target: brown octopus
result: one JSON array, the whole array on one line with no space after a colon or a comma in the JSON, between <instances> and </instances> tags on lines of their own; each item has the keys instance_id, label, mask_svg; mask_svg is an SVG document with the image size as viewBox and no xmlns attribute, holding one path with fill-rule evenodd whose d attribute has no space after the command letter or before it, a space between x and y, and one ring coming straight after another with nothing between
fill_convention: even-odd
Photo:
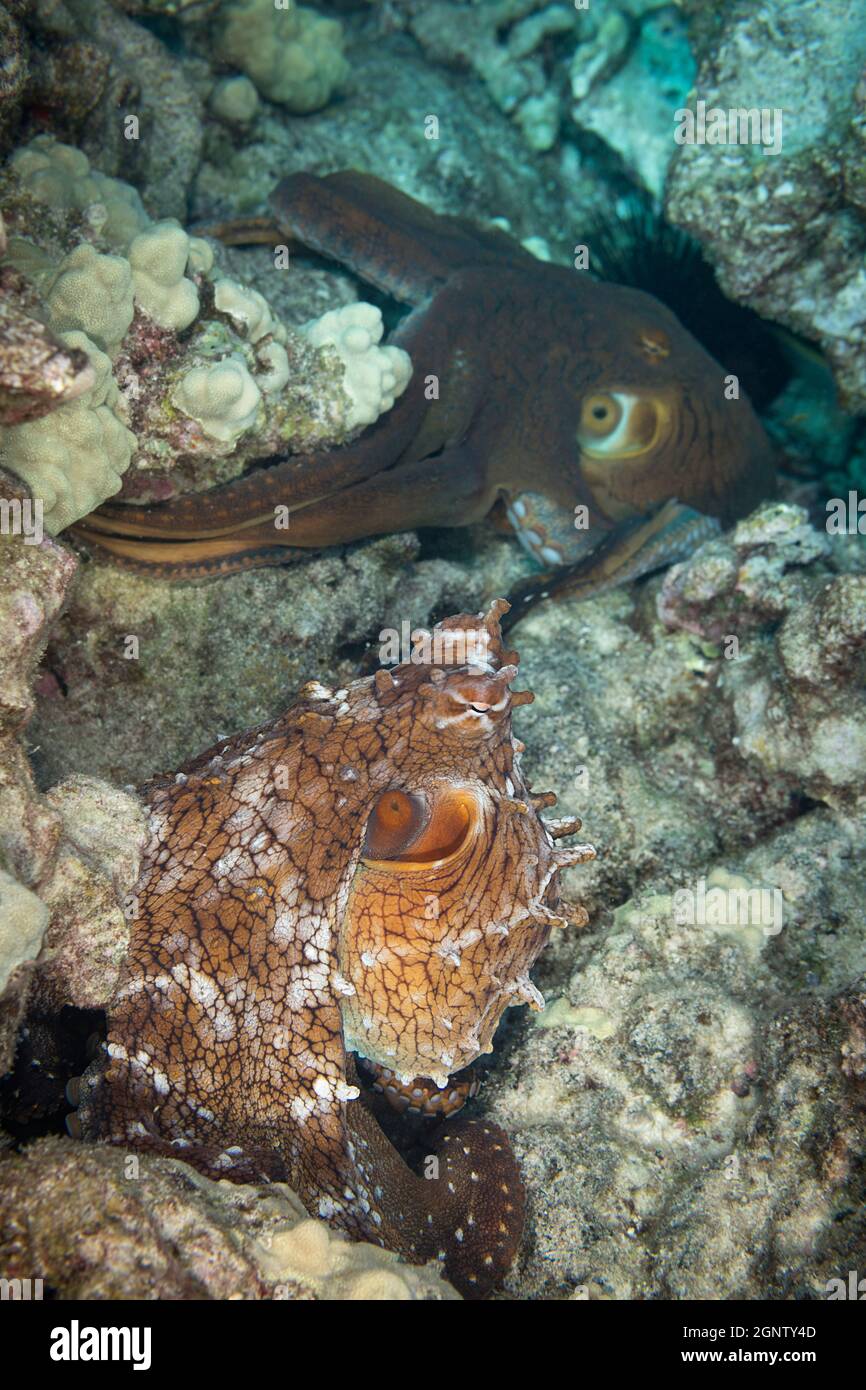
<instances>
[{"instance_id":1,"label":"brown octopus","mask_svg":"<svg viewBox=\"0 0 866 1390\"><path fill-rule=\"evenodd\" d=\"M440 624L407 662L336 691L309 682L294 705L273 723L225 740L172 776L154 778L143 790L150 809L150 837L139 882L128 959L110 1008L106 1050L82 1080L78 1121L84 1136L182 1158L209 1175L241 1181L287 1180L310 1210L356 1237L376 1241L415 1263L437 1258L460 1291L480 1297L504 1276L518 1247L524 1220L524 1192L517 1163L502 1131L485 1120L449 1121L418 1177L387 1140L356 1082L352 1053L417 1104L449 1085L449 1078L489 1051L502 1012L514 1003L544 1004L528 974L554 926L567 925L557 911L559 871L593 857L591 847L556 848L554 840L579 829L578 820L543 821L536 812L556 800L550 793L531 796L520 773L521 744L511 736L511 711L533 699L530 692L511 692L519 658L502 647L499 620L508 604L498 599L485 616L458 615Z\"/></svg>"},{"instance_id":2,"label":"brown octopus","mask_svg":"<svg viewBox=\"0 0 866 1390\"><path fill-rule=\"evenodd\" d=\"M280 182L270 201L277 222L234 230L234 239L293 240L354 270L359 277L413 310L390 339L413 359L413 379L395 406L354 442L324 454L278 458L221 487L150 506L106 505L75 529L80 538L135 569L182 579L297 559L315 549L404 528L462 526L480 520L499 502L518 537L544 569L558 571L557 587L592 589L624 580L683 557L724 524L746 513L775 488L771 446L746 396L663 304L644 292L594 280L587 272L538 261L506 233L438 214L373 176L348 171L321 178L298 173ZM275 528L275 510L288 508L289 529Z\"/></svg>"}]
</instances>

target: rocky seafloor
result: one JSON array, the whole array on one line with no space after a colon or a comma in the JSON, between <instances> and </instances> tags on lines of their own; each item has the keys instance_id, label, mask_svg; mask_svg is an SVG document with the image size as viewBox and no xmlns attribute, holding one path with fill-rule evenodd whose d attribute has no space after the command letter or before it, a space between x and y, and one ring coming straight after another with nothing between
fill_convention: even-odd
<instances>
[{"instance_id":1,"label":"rocky seafloor","mask_svg":"<svg viewBox=\"0 0 866 1390\"><path fill-rule=\"evenodd\" d=\"M623 0L583 23L570 6L523 1L322 5L315 69L246 51L233 2L4 1L0 19L10 59L0 81L5 305L0 334L0 419L11 463L3 494L24 499L29 468L61 444L78 473L57 507L93 506L121 484L129 498L163 497L225 479L275 448L340 443L359 429L333 357L304 332L310 321L365 297L350 275L310 262L276 281L265 248L212 248L222 280L195 252L200 223L261 211L273 180L295 169L370 168L440 210L506 220L517 237L560 260L582 227L647 197L701 244L727 298L771 321L787 370L762 416L783 455L778 496L669 571L594 596L541 601L514 628L522 681L536 697L515 719L529 782L557 791L560 815L578 814L598 859L564 874L565 897L587 907L589 926L556 934L533 973L548 1007L508 1013L472 1109L503 1124L521 1163L530 1203L526 1236L503 1293L515 1299L822 1299L829 1280L866 1265L866 589L866 538L856 530L866 455L866 271L865 27L842 29L845 4L743 0L721 15L714 3ZM3 1132L0 1151L0 1273L41 1276L57 1298L456 1298L438 1274L333 1235L286 1190L210 1182L182 1163L142 1156L132 1182L122 1153L67 1138L65 1083L78 1072L123 959L145 822L134 785L283 710L307 678L339 685L370 669L380 630L479 609L533 570L514 538L485 525L374 538L284 567L183 585L136 575L78 553L60 534L37 545L0 533L0 1030ZM792 138L777 159L709 161L708 150L673 146L664 123L695 87L716 102L784 107ZM209 360L189 333L220 334L262 399L254 424L226 416L223 442L202 461L203 412L178 421L185 380ZM108 364L84 393L62 277L81 235L112 261L118 320L91 314L86 332ZM147 239L168 218L181 261L155 287ZM152 121L151 136L130 149L111 121L120 94ZM291 410L268 392L276 342L292 368ZM250 328L250 303L217 288L228 281L265 296L273 319ZM136 363L156 342L166 370L141 390ZM853 524L842 534L826 526L831 498L853 499ZM92 448L99 417L102 472L79 465ZM423 118L440 112L442 138L425 139ZM808 83L792 74L791 55L808 54ZM58 144L87 158L74 170Z\"/></svg>"}]
</instances>

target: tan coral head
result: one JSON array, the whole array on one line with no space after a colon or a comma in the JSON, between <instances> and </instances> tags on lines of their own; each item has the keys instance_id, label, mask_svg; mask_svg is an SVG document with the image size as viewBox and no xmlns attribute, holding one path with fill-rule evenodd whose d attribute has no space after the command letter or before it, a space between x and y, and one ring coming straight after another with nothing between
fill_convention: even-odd
<instances>
[{"instance_id":1,"label":"tan coral head","mask_svg":"<svg viewBox=\"0 0 866 1390\"><path fill-rule=\"evenodd\" d=\"M428 1076L443 1088L451 1075L492 1049L493 1034L505 1008L516 1003L544 1004L528 975L553 926L566 924L556 913L559 869L594 856L590 847L557 850L553 837L579 829L576 820L546 827L535 806L551 804L549 794L534 799L523 781L519 766L521 746L511 735L511 710L533 698L529 692L511 692L519 658L502 650L497 619L508 606L499 600L482 620L463 615L434 630L432 637L486 632L486 664L445 667L404 665L378 679L380 696L413 690L411 735L423 757L407 759L402 776L375 797L367 818L360 859L351 885L341 937L341 971L351 988L342 1007L346 1045L374 1064L391 1069L403 1083Z\"/></svg>"}]
</instances>

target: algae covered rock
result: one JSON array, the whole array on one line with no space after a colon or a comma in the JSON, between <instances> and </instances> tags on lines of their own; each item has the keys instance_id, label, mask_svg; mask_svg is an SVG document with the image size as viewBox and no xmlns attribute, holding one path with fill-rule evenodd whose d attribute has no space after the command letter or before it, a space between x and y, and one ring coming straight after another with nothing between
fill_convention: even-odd
<instances>
[{"instance_id":1,"label":"algae covered rock","mask_svg":"<svg viewBox=\"0 0 866 1390\"><path fill-rule=\"evenodd\" d=\"M28 314L23 306L27 303L25 287L15 273L8 270L3 277L4 296L0 301L0 425L17 425L49 413L63 403L81 396L95 380L88 356L82 349L62 342L42 323Z\"/></svg>"},{"instance_id":2,"label":"algae covered rock","mask_svg":"<svg viewBox=\"0 0 866 1390\"><path fill-rule=\"evenodd\" d=\"M376 1246L353 1243L308 1216L290 1188L276 1182L264 1188L209 1181L184 1164L65 1140L47 1139L30 1146L25 1155L0 1155L0 1262L8 1279L39 1277L60 1299L313 1299L371 1301L457 1300L458 1294L439 1276L438 1267L412 1268Z\"/></svg>"},{"instance_id":3,"label":"algae covered rock","mask_svg":"<svg viewBox=\"0 0 866 1390\"><path fill-rule=\"evenodd\" d=\"M673 892L642 894L617 909L605 926L582 938L544 972L545 994L563 991L511 1053L509 1070L497 1082L492 1114L513 1135L534 1200L536 1237L510 1287L522 1297L620 1299L821 1298L830 1278L847 1269L866 1234L856 1212L863 1199L862 1050L866 1020L866 995L855 974L865 946L855 863L863 848L862 831L844 831L826 811L807 816L741 858L736 874L719 867ZM838 930L850 937L841 958L830 933ZM827 876L818 884L811 868L818 862Z\"/></svg>"},{"instance_id":4,"label":"algae covered rock","mask_svg":"<svg viewBox=\"0 0 866 1390\"><path fill-rule=\"evenodd\" d=\"M18 1028L23 1018L34 967L48 923L47 912L39 891L51 874L61 835L61 820L36 789L22 739L32 712L34 672L52 621L61 606L76 566L73 558L53 542L11 533L8 526L0 530L0 622L5 658L0 671L0 873L2 877L0 948L3 964L0 992L0 1071L6 1071L14 1053ZM27 498L10 498L11 489L4 478L7 508L13 500L24 506Z\"/></svg>"},{"instance_id":5,"label":"algae covered rock","mask_svg":"<svg viewBox=\"0 0 866 1390\"><path fill-rule=\"evenodd\" d=\"M761 766L771 776L784 777L815 798L852 808L862 801L866 787L866 664L866 575L827 572L827 566L813 563L831 556L831 537L809 525L803 509L770 503L739 524L729 538L701 547L692 558L667 573L658 601L658 613L669 627L690 631L718 645L725 665L718 684L731 703L738 755Z\"/></svg>"},{"instance_id":6,"label":"algae covered rock","mask_svg":"<svg viewBox=\"0 0 866 1390\"><path fill-rule=\"evenodd\" d=\"M866 232L863 221L866 157L863 136L866 87L861 79L866 53L866 24L845 0L811 0L791 5L785 0L751 0L725 10L698 0L689 7L698 13L699 69L695 87L706 113L721 111L724 122L722 139L688 142L679 147L668 184L666 202L670 220L698 238L729 296L819 344L833 367L843 404L860 413L866 408L866 338L862 308L866 289ZM740 137L738 111L747 119L746 132ZM738 133L727 130L729 111Z\"/></svg>"},{"instance_id":7,"label":"algae covered rock","mask_svg":"<svg viewBox=\"0 0 866 1390\"><path fill-rule=\"evenodd\" d=\"M76 570L76 559L52 540L0 534L0 624L6 657L0 682L0 1072L12 1064L18 1030L34 986L56 1012L69 1003L81 1008L102 1007L115 983L129 937L124 905L136 879L145 816L135 798L92 778L74 779L54 788L47 797L37 789L23 740L33 709L37 662Z\"/></svg>"}]
</instances>

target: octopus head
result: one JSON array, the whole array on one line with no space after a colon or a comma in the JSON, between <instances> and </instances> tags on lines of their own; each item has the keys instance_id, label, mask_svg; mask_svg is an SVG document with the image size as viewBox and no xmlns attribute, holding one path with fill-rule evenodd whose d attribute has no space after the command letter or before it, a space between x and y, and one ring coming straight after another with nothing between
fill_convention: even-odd
<instances>
[{"instance_id":1,"label":"octopus head","mask_svg":"<svg viewBox=\"0 0 866 1390\"><path fill-rule=\"evenodd\" d=\"M517 670L514 654L496 652L489 666L427 669L407 700L411 714L410 753L370 803L341 931L340 972L349 987L341 1003L346 1046L402 1078L431 1077L439 1084L492 1047L493 1033L506 1006L541 1000L527 975L554 925L558 870L569 851L557 850L522 781L511 728L511 710L532 696L509 689ZM400 685L418 678L398 667L392 703L382 724L400 711Z\"/></svg>"},{"instance_id":2,"label":"octopus head","mask_svg":"<svg viewBox=\"0 0 866 1390\"><path fill-rule=\"evenodd\" d=\"M772 448L737 380L727 374L662 304L640 291L609 286L620 311L593 323L594 350L573 384L572 423L581 483L598 510L614 522L648 513L670 497L726 521L746 511L773 488Z\"/></svg>"}]
</instances>

